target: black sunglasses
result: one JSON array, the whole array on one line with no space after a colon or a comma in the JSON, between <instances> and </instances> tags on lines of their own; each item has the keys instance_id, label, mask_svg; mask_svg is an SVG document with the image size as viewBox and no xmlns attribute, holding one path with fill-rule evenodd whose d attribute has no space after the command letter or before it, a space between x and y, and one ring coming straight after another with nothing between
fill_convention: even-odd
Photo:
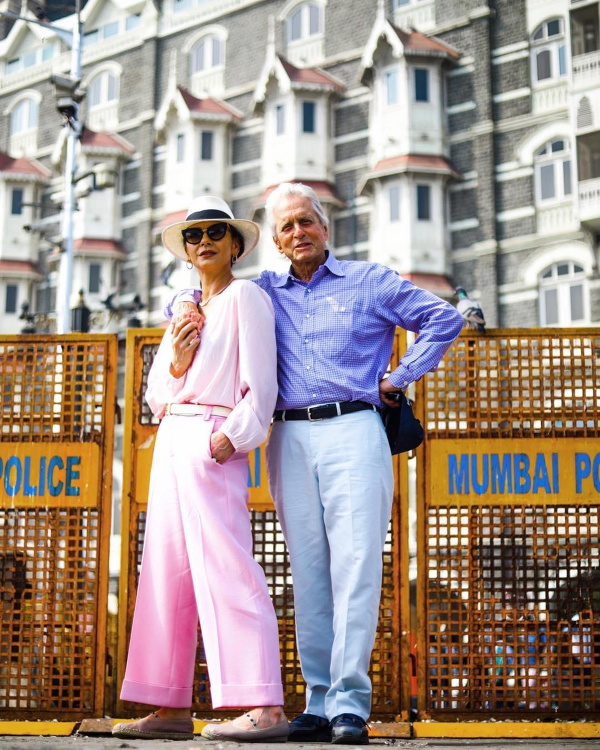
<instances>
[{"instance_id":1,"label":"black sunglasses","mask_svg":"<svg viewBox=\"0 0 600 750\"><path fill-rule=\"evenodd\" d=\"M210 226L205 230L199 227L193 227L182 230L182 234L184 241L195 246L200 243L205 233L211 240L216 241L221 240L225 235L228 228L228 223L220 222Z\"/></svg>"}]
</instances>

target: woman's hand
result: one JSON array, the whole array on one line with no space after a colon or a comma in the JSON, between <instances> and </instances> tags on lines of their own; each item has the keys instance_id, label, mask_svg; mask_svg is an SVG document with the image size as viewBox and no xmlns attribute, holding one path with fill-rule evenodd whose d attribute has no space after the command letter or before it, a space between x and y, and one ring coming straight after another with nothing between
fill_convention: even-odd
<instances>
[{"instance_id":1,"label":"woman's hand","mask_svg":"<svg viewBox=\"0 0 600 750\"><path fill-rule=\"evenodd\" d=\"M196 304L192 302L184 301L176 304L173 311L172 323L175 324L189 321L196 323L198 332L200 332L204 324L205 320L204 316L201 312Z\"/></svg>"},{"instance_id":2,"label":"woman's hand","mask_svg":"<svg viewBox=\"0 0 600 750\"><path fill-rule=\"evenodd\" d=\"M210 444L212 458L217 463L222 464L230 457L235 450L234 446L229 439L224 433L217 431L211 435Z\"/></svg>"},{"instance_id":3,"label":"woman's hand","mask_svg":"<svg viewBox=\"0 0 600 750\"><path fill-rule=\"evenodd\" d=\"M185 319L172 325L172 343L173 355L170 370L172 377L179 378L183 376L191 364L195 353L200 343L200 336L196 322Z\"/></svg>"}]
</instances>

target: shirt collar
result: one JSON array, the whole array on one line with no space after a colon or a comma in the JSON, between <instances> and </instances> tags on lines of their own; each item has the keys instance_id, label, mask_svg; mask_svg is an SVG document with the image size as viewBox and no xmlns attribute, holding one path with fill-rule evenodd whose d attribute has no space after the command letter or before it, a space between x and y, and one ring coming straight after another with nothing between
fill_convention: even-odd
<instances>
[{"instance_id":1,"label":"shirt collar","mask_svg":"<svg viewBox=\"0 0 600 750\"><path fill-rule=\"evenodd\" d=\"M320 268L325 267L330 272L337 276L345 276L340 263L330 250L327 248L327 255L325 263ZM292 272L291 264L287 272L288 273L281 274L273 284L276 287L283 287L289 282L295 280L295 278Z\"/></svg>"}]
</instances>

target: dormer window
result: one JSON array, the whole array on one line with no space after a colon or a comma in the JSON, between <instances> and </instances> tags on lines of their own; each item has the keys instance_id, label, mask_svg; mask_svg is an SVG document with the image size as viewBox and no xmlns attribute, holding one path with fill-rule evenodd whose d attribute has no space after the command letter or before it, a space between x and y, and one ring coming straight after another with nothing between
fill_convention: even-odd
<instances>
[{"instance_id":1,"label":"dormer window","mask_svg":"<svg viewBox=\"0 0 600 750\"><path fill-rule=\"evenodd\" d=\"M56 52L56 44L48 43L34 49L28 50L18 57L8 60L5 65L5 74L8 75L29 68L47 61L53 58Z\"/></svg>"},{"instance_id":2,"label":"dormer window","mask_svg":"<svg viewBox=\"0 0 600 750\"><path fill-rule=\"evenodd\" d=\"M571 161L568 141L564 139L557 139L546 144L538 150L535 156L536 195L538 203L560 200L570 195L572 191L571 180Z\"/></svg>"},{"instance_id":3,"label":"dormer window","mask_svg":"<svg viewBox=\"0 0 600 750\"><path fill-rule=\"evenodd\" d=\"M202 130L200 134L200 159L203 161L212 161L214 148L214 134L213 130L207 131Z\"/></svg>"},{"instance_id":4,"label":"dormer window","mask_svg":"<svg viewBox=\"0 0 600 750\"><path fill-rule=\"evenodd\" d=\"M25 98L16 105L12 111L10 123L10 132L11 136L35 129L38 127L38 113L39 109L38 104L33 98Z\"/></svg>"},{"instance_id":5,"label":"dormer window","mask_svg":"<svg viewBox=\"0 0 600 750\"><path fill-rule=\"evenodd\" d=\"M96 76L89 85L88 94L88 101L91 108L115 101L118 97L118 80L116 75L110 72L106 71Z\"/></svg>"},{"instance_id":6,"label":"dormer window","mask_svg":"<svg viewBox=\"0 0 600 750\"><path fill-rule=\"evenodd\" d=\"M279 135L283 134L285 131L285 104L280 104L275 107L276 127L276 134Z\"/></svg>"},{"instance_id":7,"label":"dormer window","mask_svg":"<svg viewBox=\"0 0 600 750\"><path fill-rule=\"evenodd\" d=\"M177 163L182 163L185 158L185 134L178 134L176 141L176 159Z\"/></svg>"},{"instance_id":8,"label":"dormer window","mask_svg":"<svg viewBox=\"0 0 600 750\"><path fill-rule=\"evenodd\" d=\"M398 79L399 81L398 71L396 68L384 72L384 82L386 102L387 106L392 106L398 104L399 100Z\"/></svg>"},{"instance_id":9,"label":"dormer window","mask_svg":"<svg viewBox=\"0 0 600 750\"><path fill-rule=\"evenodd\" d=\"M224 45L221 39L213 35L202 38L192 49L190 55L190 70L191 74L206 71L212 68L218 67L224 65Z\"/></svg>"},{"instance_id":10,"label":"dormer window","mask_svg":"<svg viewBox=\"0 0 600 750\"><path fill-rule=\"evenodd\" d=\"M400 222L401 217L401 211L400 213L401 206L400 201L401 191L400 186L396 185L390 187L388 192L389 212L389 219L390 223Z\"/></svg>"},{"instance_id":11,"label":"dormer window","mask_svg":"<svg viewBox=\"0 0 600 750\"><path fill-rule=\"evenodd\" d=\"M538 27L531 38L531 55L532 77L534 82L541 82L559 78L567 75L566 48L564 29L564 22L562 18L556 18L545 22Z\"/></svg>"},{"instance_id":12,"label":"dormer window","mask_svg":"<svg viewBox=\"0 0 600 750\"><path fill-rule=\"evenodd\" d=\"M414 96L416 102L430 102L430 97L429 70L425 68L415 68L414 73Z\"/></svg>"},{"instance_id":13,"label":"dormer window","mask_svg":"<svg viewBox=\"0 0 600 750\"><path fill-rule=\"evenodd\" d=\"M288 42L293 42L308 38L323 33L322 10L319 5L312 3L304 3L293 10L287 21L287 38Z\"/></svg>"},{"instance_id":14,"label":"dormer window","mask_svg":"<svg viewBox=\"0 0 600 750\"><path fill-rule=\"evenodd\" d=\"M302 101L302 133L316 133L316 103L312 101Z\"/></svg>"},{"instance_id":15,"label":"dormer window","mask_svg":"<svg viewBox=\"0 0 600 750\"><path fill-rule=\"evenodd\" d=\"M584 267L572 261L562 261L553 264L543 272L539 278L540 325L559 325L566 326L574 324L579 324L589 321L589 296Z\"/></svg>"}]
</instances>

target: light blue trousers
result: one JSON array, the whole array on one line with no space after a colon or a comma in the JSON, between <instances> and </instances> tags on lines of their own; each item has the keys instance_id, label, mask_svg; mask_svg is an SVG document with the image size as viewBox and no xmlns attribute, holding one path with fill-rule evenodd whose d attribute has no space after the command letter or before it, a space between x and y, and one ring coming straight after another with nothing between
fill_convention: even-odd
<instances>
[{"instance_id":1,"label":"light blue trousers","mask_svg":"<svg viewBox=\"0 0 600 750\"><path fill-rule=\"evenodd\" d=\"M331 719L342 713L354 713L366 720L370 714L372 689L368 669L376 632L382 577L382 553L390 518L393 493L393 474L390 448L378 413L364 411L316 422L274 422L267 450L267 461L270 489L289 551L293 579L297 641L303 676L307 684L306 712Z\"/></svg>"}]
</instances>

